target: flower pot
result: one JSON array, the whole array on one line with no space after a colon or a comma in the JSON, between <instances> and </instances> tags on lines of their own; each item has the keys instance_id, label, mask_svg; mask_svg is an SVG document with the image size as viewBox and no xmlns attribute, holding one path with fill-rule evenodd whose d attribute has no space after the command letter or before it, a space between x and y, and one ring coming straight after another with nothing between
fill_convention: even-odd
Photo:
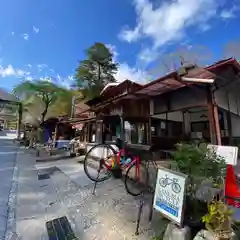
<instances>
[{"instance_id":1,"label":"flower pot","mask_svg":"<svg viewBox=\"0 0 240 240\"><path fill-rule=\"evenodd\" d=\"M202 219L199 219L191 218L187 216L184 219L184 225L188 226L191 230L191 239L193 239L197 234L197 233L203 229L205 229L205 224L200 220Z\"/></svg>"},{"instance_id":2,"label":"flower pot","mask_svg":"<svg viewBox=\"0 0 240 240\"><path fill-rule=\"evenodd\" d=\"M233 231L218 231L220 232L215 232L213 233L214 237L214 240L230 240L232 239L234 235Z\"/></svg>"},{"instance_id":3,"label":"flower pot","mask_svg":"<svg viewBox=\"0 0 240 240\"><path fill-rule=\"evenodd\" d=\"M114 178L118 179L122 177L122 170L119 168L112 168L111 171Z\"/></svg>"},{"instance_id":4,"label":"flower pot","mask_svg":"<svg viewBox=\"0 0 240 240\"><path fill-rule=\"evenodd\" d=\"M200 230L205 229L205 225L202 221L201 219L207 212L207 203L196 199L192 199L191 197L187 196L186 199L186 207L184 213L184 225L187 225L191 230L191 239L193 239Z\"/></svg>"}]
</instances>

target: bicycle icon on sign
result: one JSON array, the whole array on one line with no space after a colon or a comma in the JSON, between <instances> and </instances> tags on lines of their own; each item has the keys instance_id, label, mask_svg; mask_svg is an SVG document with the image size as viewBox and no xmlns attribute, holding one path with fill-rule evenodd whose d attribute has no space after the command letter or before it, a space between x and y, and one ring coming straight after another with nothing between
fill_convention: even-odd
<instances>
[{"instance_id":1,"label":"bicycle icon on sign","mask_svg":"<svg viewBox=\"0 0 240 240\"><path fill-rule=\"evenodd\" d=\"M172 179L170 178L166 175L165 179L164 177L163 177L159 179L159 185L164 188L169 185L171 185L173 192L178 193L182 192L181 191L181 187L179 183L178 184L178 179L174 178Z\"/></svg>"}]
</instances>

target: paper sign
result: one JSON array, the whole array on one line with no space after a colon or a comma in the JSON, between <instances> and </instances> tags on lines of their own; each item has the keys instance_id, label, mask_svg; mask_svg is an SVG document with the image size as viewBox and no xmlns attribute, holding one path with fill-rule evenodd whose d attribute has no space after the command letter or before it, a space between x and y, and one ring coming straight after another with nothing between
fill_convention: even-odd
<instances>
[{"instance_id":1,"label":"paper sign","mask_svg":"<svg viewBox=\"0 0 240 240\"><path fill-rule=\"evenodd\" d=\"M218 155L224 158L226 162L226 164L233 165L237 165L238 155L238 147L232 146L227 146L213 145L209 144L208 147L209 148L215 151L217 155Z\"/></svg>"}]
</instances>

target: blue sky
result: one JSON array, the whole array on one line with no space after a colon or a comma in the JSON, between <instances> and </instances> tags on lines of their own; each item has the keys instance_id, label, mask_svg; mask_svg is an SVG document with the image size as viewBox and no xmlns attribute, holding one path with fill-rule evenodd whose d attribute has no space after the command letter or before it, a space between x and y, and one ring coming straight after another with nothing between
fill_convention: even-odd
<instances>
[{"instance_id":1,"label":"blue sky","mask_svg":"<svg viewBox=\"0 0 240 240\"><path fill-rule=\"evenodd\" d=\"M240 0L149 0L89 0L85 1L77 0L33 0L1 0L0 27L0 87L10 90L18 83L23 80L41 79L48 78L67 87L72 81L74 72L79 60L84 59L84 51L95 42L103 42L113 51L115 61L119 62L119 70L116 77L120 82L126 78L143 83L154 78L151 67L160 68L163 58L168 59L169 53L183 51L191 53L194 49L205 49L200 51L202 54L206 50L206 56L211 52L213 57L207 57L208 62L219 59L223 56L223 46L232 41L240 41L239 23L240 17ZM235 54L240 57L240 49L234 45L234 51L227 52L229 56ZM162 71L154 69L154 75L160 75Z\"/></svg>"}]
</instances>

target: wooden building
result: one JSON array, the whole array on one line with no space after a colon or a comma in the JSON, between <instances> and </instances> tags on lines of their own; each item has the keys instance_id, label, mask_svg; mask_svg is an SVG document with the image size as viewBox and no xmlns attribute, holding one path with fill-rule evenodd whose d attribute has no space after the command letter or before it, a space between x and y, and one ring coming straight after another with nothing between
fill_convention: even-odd
<instances>
[{"instance_id":1,"label":"wooden building","mask_svg":"<svg viewBox=\"0 0 240 240\"><path fill-rule=\"evenodd\" d=\"M204 68L192 65L184 66L177 71L172 72L160 78L145 85L141 85L127 80L117 85L106 87L99 97L86 102L91 113L96 119L88 129L89 142L89 147L98 142L111 141L118 137L126 140L129 144L142 146L147 145L155 145L158 149L167 150L171 150L177 142L182 141L203 140L214 144L237 145L240 139L240 96L238 92L240 65L235 59L231 58L230 59L222 60ZM119 126L122 131L119 131Z\"/></svg>"}]
</instances>

